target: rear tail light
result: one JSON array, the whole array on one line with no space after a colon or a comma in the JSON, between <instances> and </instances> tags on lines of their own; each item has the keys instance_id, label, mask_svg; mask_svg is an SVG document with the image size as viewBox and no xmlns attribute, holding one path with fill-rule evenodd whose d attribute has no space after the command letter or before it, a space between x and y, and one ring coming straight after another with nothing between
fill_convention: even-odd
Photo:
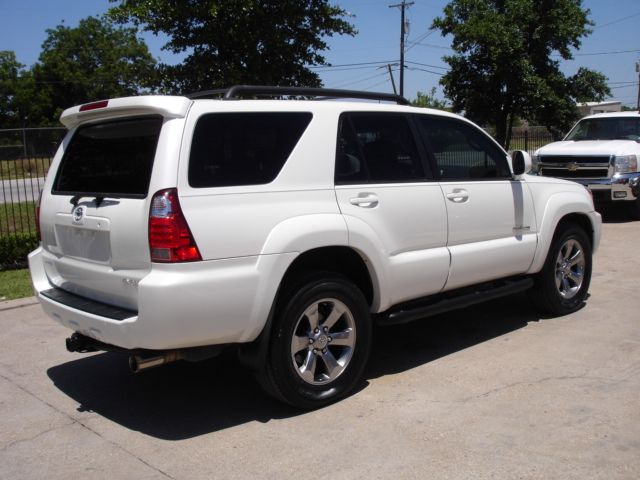
<instances>
[{"instance_id":1,"label":"rear tail light","mask_svg":"<svg viewBox=\"0 0 640 480\"><path fill-rule=\"evenodd\" d=\"M151 261L155 262L172 263L198 261L202 259L200 253L180 207L176 189L168 189L157 192L152 199L149 218L149 241Z\"/></svg>"}]
</instances>

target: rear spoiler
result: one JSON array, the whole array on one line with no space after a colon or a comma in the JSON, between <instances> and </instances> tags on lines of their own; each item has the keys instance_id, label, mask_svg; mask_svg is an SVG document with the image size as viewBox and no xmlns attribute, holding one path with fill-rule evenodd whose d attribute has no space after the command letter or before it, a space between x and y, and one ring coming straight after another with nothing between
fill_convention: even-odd
<instances>
[{"instance_id":1,"label":"rear spoiler","mask_svg":"<svg viewBox=\"0 0 640 480\"><path fill-rule=\"evenodd\" d=\"M64 110L60 118L61 123L70 129L87 120L114 118L125 116L145 114L158 114L170 118L180 118L185 117L193 100L179 96L150 96L122 97L75 106Z\"/></svg>"}]
</instances>

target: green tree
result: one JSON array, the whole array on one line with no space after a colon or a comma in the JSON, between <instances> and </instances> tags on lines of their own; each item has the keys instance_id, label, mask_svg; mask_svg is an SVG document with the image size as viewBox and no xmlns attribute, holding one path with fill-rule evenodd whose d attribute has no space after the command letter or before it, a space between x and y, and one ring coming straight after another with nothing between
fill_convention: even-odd
<instances>
[{"instance_id":1,"label":"green tree","mask_svg":"<svg viewBox=\"0 0 640 480\"><path fill-rule=\"evenodd\" d=\"M34 66L33 73L39 88L46 92L49 98L46 116L51 120L55 120L64 108L90 101L121 96L133 95L154 87L157 82L156 63L144 42L136 36L137 29L133 28L114 27L106 18L89 17L80 21L78 27L72 28L61 25L47 31L48 36L43 44L38 63Z\"/></svg>"},{"instance_id":2,"label":"green tree","mask_svg":"<svg viewBox=\"0 0 640 480\"><path fill-rule=\"evenodd\" d=\"M38 125L42 123L42 105L47 103L47 99L37 87L32 72L17 60L15 52L11 51L0 51L0 128L17 128L25 126Z\"/></svg>"},{"instance_id":3,"label":"green tree","mask_svg":"<svg viewBox=\"0 0 640 480\"><path fill-rule=\"evenodd\" d=\"M25 113L19 111L16 101L16 94L21 77L24 73L24 65L18 62L14 51L0 51L0 128L10 128L16 126Z\"/></svg>"},{"instance_id":4,"label":"green tree","mask_svg":"<svg viewBox=\"0 0 640 480\"><path fill-rule=\"evenodd\" d=\"M18 62L14 51L0 51L0 128L7 128L14 125L17 115L14 98L20 72L25 67Z\"/></svg>"},{"instance_id":5,"label":"green tree","mask_svg":"<svg viewBox=\"0 0 640 480\"><path fill-rule=\"evenodd\" d=\"M589 11L582 8L582 0L452 0L444 9L443 16L435 19L432 27L440 30L442 35L452 35L454 54L443 58L450 66L450 70L441 80L446 95L452 102L454 111L464 111L468 117L479 123L495 127L497 140L505 147L509 147L511 126L516 116L545 126L557 134L566 131L578 116L576 101L598 101L611 94L602 74L582 68L573 76L567 77L560 71L558 57L572 59L571 49L579 49L582 38L591 33L590 26L594 24L588 19Z\"/></svg>"},{"instance_id":6,"label":"green tree","mask_svg":"<svg viewBox=\"0 0 640 480\"><path fill-rule=\"evenodd\" d=\"M166 91L182 93L229 86L235 84L265 84L291 86L319 86L321 82L317 74L309 69L308 65L323 65L327 63L322 53L328 47L323 38L337 34L355 35L354 27L343 19L348 12L329 4L327 0L204 0L196 2L189 0L122 0L119 5L110 10L110 16L121 23L131 22L155 34L164 33L170 38L163 48L176 54L187 54L182 64L173 66L163 65Z\"/></svg>"},{"instance_id":7,"label":"green tree","mask_svg":"<svg viewBox=\"0 0 640 480\"><path fill-rule=\"evenodd\" d=\"M426 108L431 108L443 110L447 110L447 105L444 100L440 100L436 98L436 87L432 87L429 93L424 93L418 90L416 94L416 99L411 102L414 106Z\"/></svg>"}]
</instances>

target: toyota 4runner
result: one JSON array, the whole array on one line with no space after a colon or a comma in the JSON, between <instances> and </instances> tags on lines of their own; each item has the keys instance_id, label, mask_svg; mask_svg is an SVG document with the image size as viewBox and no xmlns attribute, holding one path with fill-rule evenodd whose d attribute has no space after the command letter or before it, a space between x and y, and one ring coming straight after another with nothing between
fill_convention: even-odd
<instances>
[{"instance_id":1,"label":"toyota 4runner","mask_svg":"<svg viewBox=\"0 0 640 480\"><path fill-rule=\"evenodd\" d=\"M346 396L360 382L370 350L373 324L399 324L527 289L538 307L556 316L573 312L583 305L591 278L592 254L599 244L601 221L587 189L575 183L553 178L526 175L532 161L525 152L515 152L512 158L475 124L450 113L408 106L406 100L395 95L321 89L239 86L190 96L145 96L105 100L66 109L60 119L70 129L54 158L39 204L40 246L28 256L33 284L45 313L74 332L67 340L67 349L79 352L104 350L128 353L134 371L180 359L193 361L211 357L227 346L238 348L240 359L255 370L260 383L275 397L302 408L316 408Z\"/></svg>"}]
</instances>

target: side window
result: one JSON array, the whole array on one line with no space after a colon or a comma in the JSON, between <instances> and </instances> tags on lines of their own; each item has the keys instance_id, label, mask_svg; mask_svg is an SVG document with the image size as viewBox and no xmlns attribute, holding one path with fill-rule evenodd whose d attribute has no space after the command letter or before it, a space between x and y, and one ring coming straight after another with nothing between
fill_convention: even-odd
<instances>
[{"instance_id":1,"label":"side window","mask_svg":"<svg viewBox=\"0 0 640 480\"><path fill-rule=\"evenodd\" d=\"M215 113L203 115L197 122L194 132L189 160L188 179L190 185L195 188L264 184L269 183L275 179L284 165L312 118L311 112L247 112L245 113Z\"/></svg>"},{"instance_id":2,"label":"side window","mask_svg":"<svg viewBox=\"0 0 640 480\"><path fill-rule=\"evenodd\" d=\"M436 165L436 172L440 180L482 180L511 178L511 174L507 163L505 154L495 145L485 133L469 124L455 119L426 116L419 116L421 132L434 156Z\"/></svg>"},{"instance_id":3,"label":"side window","mask_svg":"<svg viewBox=\"0 0 640 480\"><path fill-rule=\"evenodd\" d=\"M424 170L407 117L403 115L382 113L349 113L341 116L336 157L335 180L336 184L402 182L425 180Z\"/></svg>"}]
</instances>

